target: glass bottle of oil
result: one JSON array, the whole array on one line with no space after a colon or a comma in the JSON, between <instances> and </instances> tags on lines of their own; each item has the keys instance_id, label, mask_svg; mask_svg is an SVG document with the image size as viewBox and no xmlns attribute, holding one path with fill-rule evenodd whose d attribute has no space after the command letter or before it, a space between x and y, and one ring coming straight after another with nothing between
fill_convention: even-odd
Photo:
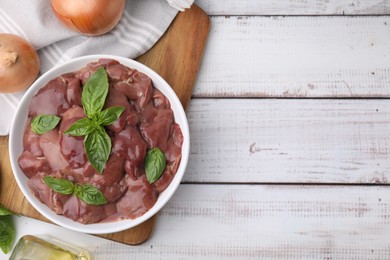
<instances>
[{"instance_id":1,"label":"glass bottle of oil","mask_svg":"<svg viewBox=\"0 0 390 260\"><path fill-rule=\"evenodd\" d=\"M72 246L53 238L47 238L43 239L33 236L29 235L25 235L19 240L14 249L10 258L10 260L19 260L23 259L36 260L34 259L41 260L45 259L50 260L92 260L91 256L88 251Z\"/></svg>"}]
</instances>

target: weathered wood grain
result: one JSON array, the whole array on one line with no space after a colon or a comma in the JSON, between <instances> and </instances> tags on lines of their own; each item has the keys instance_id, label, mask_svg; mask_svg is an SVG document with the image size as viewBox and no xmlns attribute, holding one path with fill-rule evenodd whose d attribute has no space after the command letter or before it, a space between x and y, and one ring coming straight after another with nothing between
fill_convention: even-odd
<instances>
[{"instance_id":1,"label":"weathered wood grain","mask_svg":"<svg viewBox=\"0 0 390 260\"><path fill-rule=\"evenodd\" d=\"M195 0L195 2L209 14L212 15L362 15L377 15L390 14L390 0L318 0L314 1L298 0L264 0L260 1L256 0Z\"/></svg>"},{"instance_id":2,"label":"weathered wood grain","mask_svg":"<svg viewBox=\"0 0 390 260\"><path fill-rule=\"evenodd\" d=\"M379 183L386 184L390 182L390 100L361 99L351 100L306 99L193 99L188 112L191 137L190 159L184 179L185 182L260 183L337 183L342 184L365 183Z\"/></svg>"},{"instance_id":3,"label":"weathered wood grain","mask_svg":"<svg viewBox=\"0 0 390 260\"><path fill-rule=\"evenodd\" d=\"M390 55L390 16L338 17L327 16L301 17L262 17L258 16L240 17L229 17L220 16L211 18L211 34L205 52L205 56L193 95L197 97L211 96L216 97L319 97L390 97L390 67L389 63Z\"/></svg>"},{"instance_id":4,"label":"weathered wood grain","mask_svg":"<svg viewBox=\"0 0 390 260\"><path fill-rule=\"evenodd\" d=\"M132 259L347 259L388 259L390 252L390 240L388 239L390 230L390 191L389 187L365 186L314 186L294 185L288 186L278 185L181 185L172 199L160 213L157 223L158 228L147 242L142 245L130 249L118 246L109 250L105 247L96 248L97 254L104 259L125 259L130 252ZM111 258L114 251L117 258Z\"/></svg>"}]
</instances>

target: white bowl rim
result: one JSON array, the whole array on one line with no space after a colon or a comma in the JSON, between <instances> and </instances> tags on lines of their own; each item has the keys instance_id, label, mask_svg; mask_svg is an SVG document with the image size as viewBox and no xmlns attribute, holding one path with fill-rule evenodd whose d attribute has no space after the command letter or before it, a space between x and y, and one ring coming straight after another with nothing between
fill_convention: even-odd
<instances>
[{"instance_id":1,"label":"white bowl rim","mask_svg":"<svg viewBox=\"0 0 390 260\"><path fill-rule=\"evenodd\" d=\"M105 234L119 232L136 226L144 222L160 211L170 199L177 189L183 177L188 162L190 143L190 136L188 123L185 112L178 97L171 87L163 78L150 68L132 59L114 55L96 54L98 55L88 55L75 58L52 68L38 78L25 93L17 108L11 127L9 138L9 146L11 166L17 183L22 192L26 198L38 212L54 223L58 225L75 231L92 234ZM22 146L16 147L15 144L24 143L20 139L23 135L26 123L28 106L32 96L50 80L58 76L68 72L73 72L78 70L90 62L98 61L100 59L113 59L128 67L135 69L146 74L152 79L154 86L160 90L169 100L174 113L175 121L180 125L183 136L182 153L181 161L178 169L173 179L167 189L160 193L157 201L154 206L143 215L133 220L129 219L112 222L89 224L82 224L55 213L43 203L40 202L30 191L27 185L27 178L21 170L17 162L23 148Z\"/></svg>"}]
</instances>

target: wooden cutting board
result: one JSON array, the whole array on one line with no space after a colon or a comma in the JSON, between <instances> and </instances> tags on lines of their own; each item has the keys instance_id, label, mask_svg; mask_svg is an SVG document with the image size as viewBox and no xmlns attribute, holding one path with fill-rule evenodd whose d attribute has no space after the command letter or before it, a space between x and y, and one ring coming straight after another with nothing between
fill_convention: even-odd
<instances>
[{"instance_id":1,"label":"wooden cutting board","mask_svg":"<svg viewBox=\"0 0 390 260\"><path fill-rule=\"evenodd\" d=\"M172 87L178 96L184 108L188 107L198 70L200 66L203 53L205 47L210 26L210 21L208 15L202 10L194 4L189 10L179 13L166 32L153 48L143 55L137 58L138 61L150 67L162 76ZM0 137L0 204L10 209L14 212L21 215L48 222L50 222L36 211L25 198L14 179L9 160L8 145L8 137ZM128 230L112 234L100 235L99 236L122 243L134 245L142 243L149 238L154 227L157 215L140 225Z\"/></svg>"}]
</instances>

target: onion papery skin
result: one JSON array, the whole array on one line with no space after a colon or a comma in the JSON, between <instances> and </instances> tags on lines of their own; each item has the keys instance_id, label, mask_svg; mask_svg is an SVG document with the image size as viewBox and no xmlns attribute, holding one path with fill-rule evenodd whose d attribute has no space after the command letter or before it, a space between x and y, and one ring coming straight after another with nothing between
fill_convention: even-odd
<instances>
[{"instance_id":1,"label":"onion papery skin","mask_svg":"<svg viewBox=\"0 0 390 260\"><path fill-rule=\"evenodd\" d=\"M123 13L125 6L125 0L51 0L51 5L54 12L58 19L67 27L81 34L89 36L96 36L104 34L112 30L118 23Z\"/></svg>"},{"instance_id":2,"label":"onion papery skin","mask_svg":"<svg viewBox=\"0 0 390 260\"><path fill-rule=\"evenodd\" d=\"M28 89L38 76L40 69L40 60L36 51L28 41L15 34L1 33L0 36L0 93L15 93Z\"/></svg>"}]
</instances>

